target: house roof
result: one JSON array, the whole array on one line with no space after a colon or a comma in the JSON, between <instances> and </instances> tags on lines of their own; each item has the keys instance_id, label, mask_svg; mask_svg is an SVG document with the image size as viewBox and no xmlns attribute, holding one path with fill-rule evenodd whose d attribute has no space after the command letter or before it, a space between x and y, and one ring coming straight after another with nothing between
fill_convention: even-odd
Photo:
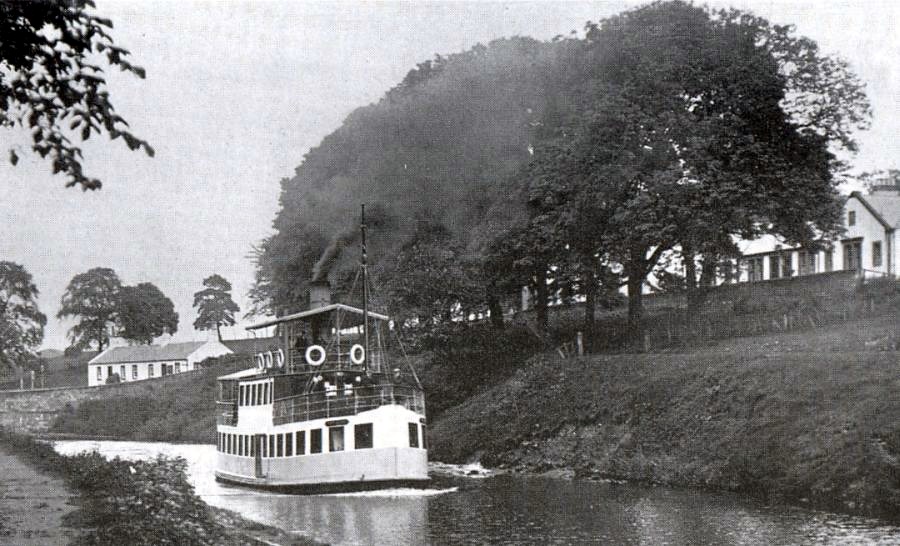
<instances>
[{"instance_id":1,"label":"house roof","mask_svg":"<svg viewBox=\"0 0 900 546\"><path fill-rule=\"evenodd\" d=\"M116 347L108 349L90 361L89 364L109 364L127 362L150 362L168 360L185 360L194 352L207 343L206 342L194 342L172 343L160 346L156 345L147 345Z\"/></svg>"},{"instance_id":2,"label":"house roof","mask_svg":"<svg viewBox=\"0 0 900 546\"><path fill-rule=\"evenodd\" d=\"M884 227L889 228L900 227L900 194L894 193L879 193L867 195L863 195L859 192L854 192L850 195L857 198L879 221Z\"/></svg>"},{"instance_id":3,"label":"house roof","mask_svg":"<svg viewBox=\"0 0 900 546\"><path fill-rule=\"evenodd\" d=\"M247 331L266 327L289 321L300 320L321 314L336 311L343 311L352 313L362 315L364 311L360 309L339 303L335 303L293 314L267 320L247 327ZM390 320L388 316L370 311L369 310L368 317L376 319L386 321Z\"/></svg>"}]
</instances>

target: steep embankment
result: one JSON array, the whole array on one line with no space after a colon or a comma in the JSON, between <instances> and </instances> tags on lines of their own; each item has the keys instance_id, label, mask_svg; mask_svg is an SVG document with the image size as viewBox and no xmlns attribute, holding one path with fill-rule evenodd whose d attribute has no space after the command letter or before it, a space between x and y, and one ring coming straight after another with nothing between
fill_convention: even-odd
<instances>
[{"instance_id":1,"label":"steep embankment","mask_svg":"<svg viewBox=\"0 0 900 546\"><path fill-rule=\"evenodd\" d=\"M729 341L727 346L685 354L620 354L564 360L546 356L536 358L507 381L446 412L432 427L431 458L452 463L477 459L488 465L530 471L572 469L578 476L604 476L675 485L743 491L774 501L805 502L821 507L891 517L900 513L900 372L897 352L882 350L896 344L883 339L896 331L893 318L874 326L866 340L855 334L870 323L861 323L813 333L808 337L780 336ZM843 331L853 343L852 351L835 346Z\"/></svg>"}]
</instances>

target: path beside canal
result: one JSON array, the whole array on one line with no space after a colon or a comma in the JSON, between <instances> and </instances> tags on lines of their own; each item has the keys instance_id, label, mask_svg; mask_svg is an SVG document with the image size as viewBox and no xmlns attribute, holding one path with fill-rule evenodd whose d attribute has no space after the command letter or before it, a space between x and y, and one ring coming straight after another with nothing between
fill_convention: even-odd
<instances>
[{"instance_id":1,"label":"path beside canal","mask_svg":"<svg viewBox=\"0 0 900 546\"><path fill-rule=\"evenodd\" d=\"M75 503L77 496L66 485L63 480L40 472L17 457L10 454L0 447L0 500L0 543L20 546L46 546L67 544L79 531L64 526L62 519L65 514L76 509Z\"/></svg>"}]
</instances>

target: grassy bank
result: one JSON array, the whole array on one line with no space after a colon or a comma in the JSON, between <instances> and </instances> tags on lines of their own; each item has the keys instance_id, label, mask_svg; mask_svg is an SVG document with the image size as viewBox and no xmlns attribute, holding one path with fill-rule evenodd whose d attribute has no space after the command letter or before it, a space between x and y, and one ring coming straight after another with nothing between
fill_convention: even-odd
<instances>
[{"instance_id":1,"label":"grassy bank","mask_svg":"<svg viewBox=\"0 0 900 546\"><path fill-rule=\"evenodd\" d=\"M160 458L146 462L123 461L119 459L107 460L96 453L67 456L58 455L49 444L38 442L29 436L0 431L0 446L45 473L60 476L78 493L78 509L66 516L67 524L82 531L73 544L96 545L141 544L208 545L279 544L316 544L310 541L290 536L276 529L248 521L230 512L209 507L198 498L186 478L183 459Z\"/></svg>"},{"instance_id":2,"label":"grassy bank","mask_svg":"<svg viewBox=\"0 0 900 546\"><path fill-rule=\"evenodd\" d=\"M679 486L691 486L745 492L773 501L805 503L825 508L894 518L900 511L900 370L897 352L861 339L851 351L829 344L811 345L799 337L774 336L738 340L686 354L667 353L605 355L566 360L545 356L534 359L510 379L448 411L431 426L431 458L455 463L478 459L487 465L533 471L572 469L579 476L613 477ZM810 333L806 340L840 340L842 333L855 338L859 324ZM893 318L888 318L870 326L870 337L897 331Z\"/></svg>"}]
</instances>

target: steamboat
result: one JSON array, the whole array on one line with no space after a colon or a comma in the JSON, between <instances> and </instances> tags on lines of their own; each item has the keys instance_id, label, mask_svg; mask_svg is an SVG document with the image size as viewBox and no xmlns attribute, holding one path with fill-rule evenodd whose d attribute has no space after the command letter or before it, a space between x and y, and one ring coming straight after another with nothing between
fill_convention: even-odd
<instances>
[{"instance_id":1,"label":"steamboat","mask_svg":"<svg viewBox=\"0 0 900 546\"><path fill-rule=\"evenodd\" d=\"M363 208L361 265L363 308L332 302L327 281L310 284L310 309L255 324L247 329L254 331L275 327L277 346L269 345L256 355L254 367L217 378L217 481L294 493L317 493L423 485L428 483L425 403L423 390L411 366L393 367L383 341L390 328L389 317L369 310L366 272L365 213Z\"/></svg>"}]
</instances>

